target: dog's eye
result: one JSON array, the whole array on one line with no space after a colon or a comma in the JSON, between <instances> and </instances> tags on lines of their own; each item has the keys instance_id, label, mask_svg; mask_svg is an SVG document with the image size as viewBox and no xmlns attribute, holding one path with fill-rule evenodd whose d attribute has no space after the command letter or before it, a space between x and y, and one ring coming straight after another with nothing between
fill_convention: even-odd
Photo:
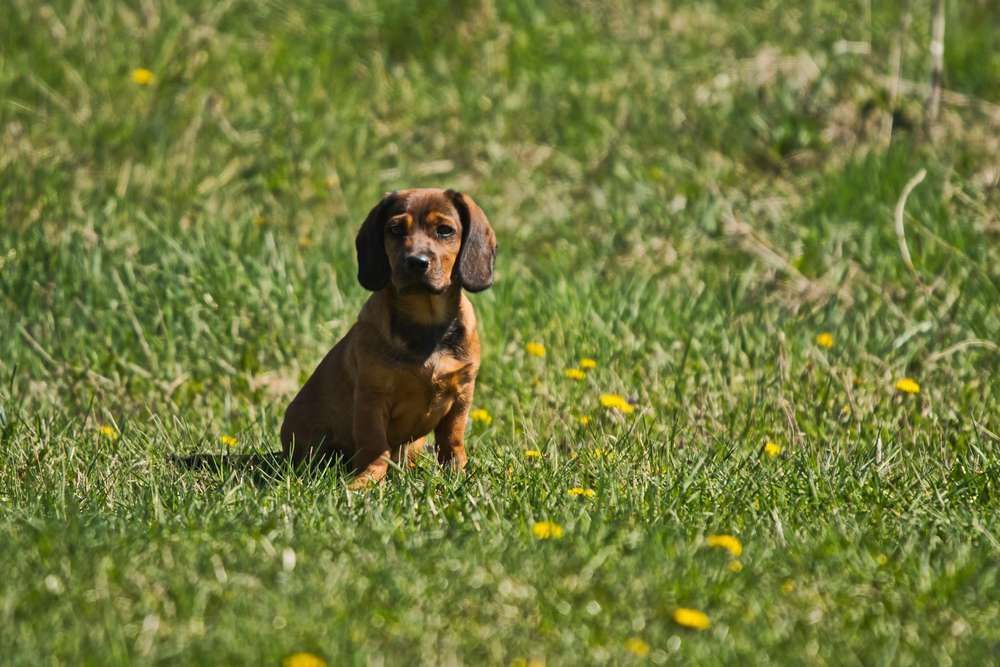
<instances>
[{"instance_id":1,"label":"dog's eye","mask_svg":"<svg viewBox=\"0 0 1000 667\"><path fill-rule=\"evenodd\" d=\"M442 225L437 227L437 233L439 237L450 237L455 235L455 229L446 225Z\"/></svg>"},{"instance_id":2,"label":"dog's eye","mask_svg":"<svg viewBox=\"0 0 1000 667\"><path fill-rule=\"evenodd\" d=\"M388 229L392 235L401 237L406 235L406 225L401 222L399 223L395 223L390 225Z\"/></svg>"}]
</instances>

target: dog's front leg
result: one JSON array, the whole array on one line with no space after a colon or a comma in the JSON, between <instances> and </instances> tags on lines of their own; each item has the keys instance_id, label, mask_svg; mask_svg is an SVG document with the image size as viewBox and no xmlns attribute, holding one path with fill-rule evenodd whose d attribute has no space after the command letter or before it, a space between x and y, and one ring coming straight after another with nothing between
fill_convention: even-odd
<instances>
[{"instance_id":1,"label":"dog's front leg","mask_svg":"<svg viewBox=\"0 0 1000 667\"><path fill-rule=\"evenodd\" d=\"M456 399L448 413L444 416L435 429L435 439L438 450L438 459L441 465L458 470L463 470L467 462L464 444L464 438L467 420L472 401L473 385L470 383L467 389Z\"/></svg>"},{"instance_id":2,"label":"dog's front leg","mask_svg":"<svg viewBox=\"0 0 1000 667\"><path fill-rule=\"evenodd\" d=\"M387 429L388 409L385 401L370 393L359 391L355 397L355 409L353 423L353 436L356 448L353 460L358 474L348 487L353 490L361 489L382 480L388 471L390 459L390 449L387 437Z\"/></svg>"}]
</instances>

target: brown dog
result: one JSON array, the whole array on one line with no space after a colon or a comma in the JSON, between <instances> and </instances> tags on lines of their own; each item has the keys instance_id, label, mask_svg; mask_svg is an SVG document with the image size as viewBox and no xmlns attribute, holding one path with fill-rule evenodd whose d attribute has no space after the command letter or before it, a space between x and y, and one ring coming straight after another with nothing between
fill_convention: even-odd
<instances>
[{"instance_id":1,"label":"brown dog","mask_svg":"<svg viewBox=\"0 0 1000 667\"><path fill-rule=\"evenodd\" d=\"M356 239L360 284L373 291L352 328L329 352L288 407L281 430L282 450L295 462L338 454L353 463L358 475L350 487L361 488L386 476L390 460L408 460L421 450L427 433L434 431L440 463L460 469L465 467L464 433L481 355L473 307L462 291L479 292L493 284L496 237L484 213L470 197L450 190L416 189L390 193L369 213Z\"/></svg>"}]
</instances>

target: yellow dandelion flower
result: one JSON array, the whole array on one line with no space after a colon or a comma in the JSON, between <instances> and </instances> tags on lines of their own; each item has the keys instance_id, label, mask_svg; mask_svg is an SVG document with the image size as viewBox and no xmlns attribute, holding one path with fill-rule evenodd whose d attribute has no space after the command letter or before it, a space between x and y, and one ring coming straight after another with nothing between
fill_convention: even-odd
<instances>
[{"instance_id":1,"label":"yellow dandelion flower","mask_svg":"<svg viewBox=\"0 0 1000 667\"><path fill-rule=\"evenodd\" d=\"M236 445L238 441L235 437L230 435L225 434L220 437L221 443L226 446L230 447Z\"/></svg>"},{"instance_id":2,"label":"yellow dandelion flower","mask_svg":"<svg viewBox=\"0 0 1000 667\"><path fill-rule=\"evenodd\" d=\"M888 563L888 559L887 554L881 553L877 555L876 561L879 566L884 566Z\"/></svg>"},{"instance_id":3,"label":"yellow dandelion flower","mask_svg":"<svg viewBox=\"0 0 1000 667\"><path fill-rule=\"evenodd\" d=\"M489 425L493 419L490 413L485 409L480 408L480 409L471 410L470 415L471 420L475 423L481 423L485 425Z\"/></svg>"},{"instance_id":4,"label":"yellow dandelion flower","mask_svg":"<svg viewBox=\"0 0 1000 667\"><path fill-rule=\"evenodd\" d=\"M650 646L640 638L636 637L629 637L624 643L624 647L627 652L639 657L644 657L648 655L650 651Z\"/></svg>"},{"instance_id":5,"label":"yellow dandelion flower","mask_svg":"<svg viewBox=\"0 0 1000 667\"><path fill-rule=\"evenodd\" d=\"M739 557L742 552L742 546L740 540L734 536L726 534L720 535L713 535L706 537L705 543L711 547L722 548L728 551L734 557Z\"/></svg>"},{"instance_id":6,"label":"yellow dandelion flower","mask_svg":"<svg viewBox=\"0 0 1000 667\"><path fill-rule=\"evenodd\" d=\"M634 411L634 407L622 396L615 394L602 394L600 397L600 402L602 406L622 412L626 414L630 414Z\"/></svg>"},{"instance_id":7,"label":"yellow dandelion flower","mask_svg":"<svg viewBox=\"0 0 1000 667\"><path fill-rule=\"evenodd\" d=\"M593 489L578 487L575 487L568 489L567 493L572 496L578 497L581 496L585 497L590 498L595 496L595 492Z\"/></svg>"},{"instance_id":8,"label":"yellow dandelion flower","mask_svg":"<svg viewBox=\"0 0 1000 667\"><path fill-rule=\"evenodd\" d=\"M565 369L564 373L565 377L576 380L584 380L586 377L586 373L578 368Z\"/></svg>"},{"instance_id":9,"label":"yellow dandelion flower","mask_svg":"<svg viewBox=\"0 0 1000 667\"><path fill-rule=\"evenodd\" d=\"M727 566L730 571L734 573L738 573L742 571L743 567L741 561L737 560L732 560Z\"/></svg>"},{"instance_id":10,"label":"yellow dandelion flower","mask_svg":"<svg viewBox=\"0 0 1000 667\"><path fill-rule=\"evenodd\" d=\"M145 68L136 68L132 70L130 77L133 83L142 86L150 85L155 79L153 72Z\"/></svg>"},{"instance_id":11,"label":"yellow dandelion flower","mask_svg":"<svg viewBox=\"0 0 1000 667\"><path fill-rule=\"evenodd\" d=\"M816 336L815 340L816 344L823 348L830 349L834 346L834 339L832 334L828 332L822 332Z\"/></svg>"},{"instance_id":12,"label":"yellow dandelion flower","mask_svg":"<svg viewBox=\"0 0 1000 667\"><path fill-rule=\"evenodd\" d=\"M772 458L777 456L781 453L782 449L779 445L772 441L767 441L764 446L764 451L766 455Z\"/></svg>"},{"instance_id":13,"label":"yellow dandelion flower","mask_svg":"<svg viewBox=\"0 0 1000 667\"><path fill-rule=\"evenodd\" d=\"M913 378L903 378L898 380L895 386L897 390L903 393L914 394L920 394L920 386Z\"/></svg>"},{"instance_id":14,"label":"yellow dandelion flower","mask_svg":"<svg viewBox=\"0 0 1000 667\"><path fill-rule=\"evenodd\" d=\"M540 458L542 455L541 451L532 449L524 451L525 458Z\"/></svg>"},{"instance_id":15,"label":"yellow dandelion flower","mask_svg":"<svg viewBox=\"0 0 1000 667\"><path fill-rule=\"evenodd\" d=\"M99 429L100 434L104 437L110 440L114 441L119 438L119 434L117 430L113 426L109 425L102 425Z\"/></svg>"},{"instance_id":16,"label":"yellow dandelion flower","mask_svg":"<svg viewBox=\"0 0 1000 667\"><path fill-rule=\"evenodd\" d=\"M591 421L591 417L587 415L582 415L578 417L578 422L583 426L588 426Z\"/></svg>"},{"instance_id":17,"label":"yellow dandelion flower","mask_svg":"<svg viewBox=\"0 0 1000 667\"><path fill-rule=\"evenodd\" d=\"M315 654L307 652L298 652L289 655L282 659L282 667L326 667L327 663L323 658Z\"/></svg>"},{"instance_id":18,"label":"yellow dandelion flower","mask_svg":"<svg viewBox=\"0 0 1000 667\"><path fill-rule=\"evenodd\" d=\"M593 369L597 367L597 361L592 358L582 358L579 362L580 368L585 369Z\"/></svg>"},{"instance_id":19,"label":"yellow dandelion flower","mask_svg":"<svg viewBox=\"0 0 1000 667\"><path fill-rule=\"evenodd\" d=\"M540 540L551 539L560 539L563 535L563 528L557 523L549 521L541 521L533 524L532 528L532 532L535 537Z\"/></svg>"},{"instance_id":20,"label":"yellow dandelion flower","mask_svg":"<svg viewBox=\"0 0 1000 667\"><path fill-rule=\"evenodd\" d=\"M540 358L545 356L546 352L544 345L540 343L536 342L530 342L525 345L525 349L528 354L535 356Z\"/></svg>"},{"instance_id":21,"label":"yellow dandelion flower","mask_svg":"<svg viewBox=\"0 0 1000 667\"><path fill-rule=\"evenodd\" d=\"M686 628L698 630L704 630L711 626L710 619L706 614L698 610L689 608L677 608L673 613L673 620L679 625Z\"/></svg>"},{"instance_id":22,"label":"yellow dandelion flower","mask_svg":"<svg viewBox=\"0 0 1000 667\"><path fill-rule=\"evenodd\" d=\"M781 588L782 592L786 594L792 593L795 589L795 583L792 579L788 579L783 582Z\"/></svg>"}]
</instances>

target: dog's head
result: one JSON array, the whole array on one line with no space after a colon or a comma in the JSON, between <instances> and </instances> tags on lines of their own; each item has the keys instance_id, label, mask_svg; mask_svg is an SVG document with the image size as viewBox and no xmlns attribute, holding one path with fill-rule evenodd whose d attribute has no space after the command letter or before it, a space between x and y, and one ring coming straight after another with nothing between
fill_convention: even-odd
<instances>
[{"instance_id":1,"label":"dog's head","mask_svg":"<svg viewBox=\"0 0 1000 667\"><path fill-rule=\"evenodd\" d=\"M381 290L391 283L401 293L425 292L441 294L457 283L472 293L489 288L493 282L496 245L495 235L484 213L469 196L452 190L430 189L413 189L389 193L372 209L358 233L356 244L359 267L358 278L363 287L373 291Z\"/></svg>"}]
</instances>

